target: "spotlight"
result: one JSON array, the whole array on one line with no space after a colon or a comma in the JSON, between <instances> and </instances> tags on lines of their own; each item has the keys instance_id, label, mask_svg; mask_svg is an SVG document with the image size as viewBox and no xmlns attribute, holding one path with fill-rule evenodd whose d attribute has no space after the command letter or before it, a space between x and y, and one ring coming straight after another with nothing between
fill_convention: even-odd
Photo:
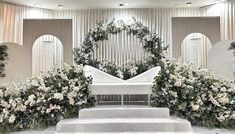
<instances>
[{"instance_id":1,"label":"spotlight","mask_svg":"<svg viewBox=\"0 0 235 134\"><path fill-rule=\"evenodd\" d=\"M63 9L63 5L58 5L59 10L60 9Z\"/></svg>"},{"instance_id":2,"label":"spotlight","mask_svg":"<svg viewBox=\"0 0 235 134\"><path fill-rule=\"evenodd\" d=\"M186 3L188 7L190 7L192 3L193 2L190 2Z\"/></svg>"},{"instance_id":3,"label":"spotlight","mask_svg":"<svg viewBox=\"0 0 235 134\"><path fill-rule=\"evenodd\" d=\"M119 4L119 7L122 8L124 7L124 4Z\"/></svg>"}]
</instances>

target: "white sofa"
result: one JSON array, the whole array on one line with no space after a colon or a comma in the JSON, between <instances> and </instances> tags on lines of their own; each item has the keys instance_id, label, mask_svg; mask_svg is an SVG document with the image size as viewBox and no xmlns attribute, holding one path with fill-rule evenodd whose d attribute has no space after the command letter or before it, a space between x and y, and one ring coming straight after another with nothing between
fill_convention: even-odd
<instances>
[{"instance_id":1,"label":"white sofa","mask_svg":"<svg viewBox=\"0 0 235 134\"><path fill-rule=\"evenodd\" d=\"M86 65L84 68L84 73L87 78L89 76L93 78L92 83L89 87L89 90L92 92L90 93L96 97L98 96L96 95L121 95L121 103L123 106L123 96L126 95L148 95L148 105L150 105L150 96L152 93L152 88L155 75L156 77L160 71L160 67L155 67L147 71L132 78L127 80L123 80L108 74L95 68L91 66Z\"/></svg>"}]
</instances>

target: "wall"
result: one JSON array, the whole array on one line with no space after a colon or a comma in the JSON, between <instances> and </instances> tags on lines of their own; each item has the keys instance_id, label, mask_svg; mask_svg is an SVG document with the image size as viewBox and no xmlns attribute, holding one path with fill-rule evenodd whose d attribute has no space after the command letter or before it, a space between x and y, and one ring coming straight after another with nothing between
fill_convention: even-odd
<instances>
[{"instance_id":1,"label":"wall","mask_svg":"<svg viewBox=\"0 0 235 134\"><path fill-rule=\"evenodd\" d=\"M220 18L218 17L173 17L172 20L172 43L173 48L172 49L173 53L173 57L177 59L180 57L181 53L181 45L183 41L186 36L192 33L199 33L203 34L208 37L212 44L214 44L221 40L220 37Z\"/></svg>"},{"instance_id":2,"label":"wall","mask_svg":"<svg viewBox=\"0 0 235 134\"><path fill-rule=\"evenodd\" d=\"M18 44L14 43L4 43L8 48L9 59L7 64L6 67L5 74L6 72L7 77L2 78L0 79L0 83L10 84L12 82L24 82L27 80L25 79L31 76L31 74L30 69L32 65L28 62L30 59L30 55L29 51L22 46Z\"/></svg>"}]
</instances>

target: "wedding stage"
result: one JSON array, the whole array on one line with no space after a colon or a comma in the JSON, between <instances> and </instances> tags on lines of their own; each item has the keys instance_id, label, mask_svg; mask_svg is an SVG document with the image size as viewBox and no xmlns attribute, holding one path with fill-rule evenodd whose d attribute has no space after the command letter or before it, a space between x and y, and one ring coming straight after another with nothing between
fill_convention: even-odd
<instances>
[{"instance_id":1,"label":"wedding stage","mask_svg":"<svg viewBox=\"0 0 235 134\"><path fill-rule=\"evenodd\" d=\"M191 123L189 121L177 118L171 118L169 114L169 108L152 108L148 106L144 107L136 106L128 107L114 107L107 105L104 107L98 107L85 109L81 109L79 112L78 119L66 119L59 122L56 129L58 134L71 133L105 133L110 132L114 133L127 132L140 132L144 133L148 132L155 133L185 133L192 133ZM139 94L148 96L148 105L150 105L150 96L152 93L152 89L154 78L160 71L160 67L156 67L151 69L128 80L124 80L116 78L91 66L84 66L84 73L86 77L92 77L92 83L89 87L91 94L95 96L100 95L121 95L121 106L124 104L123 99L123 95L134 95Z\"/></svg>"},{"instance_id":2,"label":"wedding stage","mask_svg":"<svg viewBox=\"0 0 235 134\"><path fill-rule=\"evenodd\" d=\"M225 2L215 3L211 2L198 5L193 1L195 8L189 9L192 2L184 3L184 8L154 9L143 8L139 9L109 9L105 6L104 10L96 9L72 10L66 5L65 9L61 11L30 7L6 2L13 0L4 0L5 2L0 2L0 27L0 127L0 133L31 133L42 134L55 133L59 134L102 133L136 133L177 134L218 133L222 134L227 132L222 129L234 130L235 116L235 74L234 70L235 38L230 30L233 25L231 17L225 14L235 14L231 7L235 7L235 2L229 0ZM172 1L163 3L167 5L171 4L181 6L181 5ZM74 4L74 1L66 0L66 3ZM57 6L63 8L63 1ZM162 3L157 0L149 3ZM210 13L215 10L219 15ZM214 6L216 10L209 9ZM217 8L222 4L223 8ZM39 14L43 16L37 18Z\"/></svg>"}]
</instances>

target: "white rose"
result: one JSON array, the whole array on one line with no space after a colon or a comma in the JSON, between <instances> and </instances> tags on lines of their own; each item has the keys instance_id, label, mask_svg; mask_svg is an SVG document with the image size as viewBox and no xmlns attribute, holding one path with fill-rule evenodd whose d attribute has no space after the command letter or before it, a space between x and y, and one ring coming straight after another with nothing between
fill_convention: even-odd
<instances>
[{"instance_id":1,"label":"white rose","mask_svg":"<svg viewBox=\"0 0 235 134\"><path fill-rule=\"evenodd\" d=\"M200 106L198 105L191 105L193 111L197 111L198 110Z\"/></svg>"},{"instance_id":2,"label":"white rose","mask_svg":"<svg viewBox=\"0 0 235 134\"><path fill-rule=\"evenodd\" d=\"M46 108L46 113L50 113L51 111L51 109L49 107L47 110Z\"/></svg>"},{"instance_id":3,"label":"white rose","mask_svg":"<svg viewBox=\"0 0 235 134\"><path fill-rule=\"evenodd\" d=\"M8 121L10 122L8 123L14 123L15 119L16 119L15 115L12 115L10 116Z\"/></svg>"},{"instance_id":4,"label":"white rose","mask_svg":"<svg viewBox=\"0 0 235 134\"><path fill-rule=\"evenodd\" d=\"M218 98L217 100L223 105L227 104L228 102L229 104L229 99L227 93L225 93L221 94L223 93L219 94L218 95L217 94Z\"/></svg>"},{"instance_id":5,"label":"white rose","mask_svg":"<svg viewBox=\"0 0 235 134\"><path fill-rule=\"evenodd\" d=\"M63 100L63 94L59 93L54 93L54 94L53 98L56 99L61 100L59 101Z\"/></svg>"},{"instance_id":6,"label":"white rose","mask_svg":"<svg viewBox=\"0 0 235 134\"><path fill-rule=\"evenodd\" d=\"M4 91L0 90L0 98L4 97L3 96L3 92Z\"/></svg>"}]
</instances>

